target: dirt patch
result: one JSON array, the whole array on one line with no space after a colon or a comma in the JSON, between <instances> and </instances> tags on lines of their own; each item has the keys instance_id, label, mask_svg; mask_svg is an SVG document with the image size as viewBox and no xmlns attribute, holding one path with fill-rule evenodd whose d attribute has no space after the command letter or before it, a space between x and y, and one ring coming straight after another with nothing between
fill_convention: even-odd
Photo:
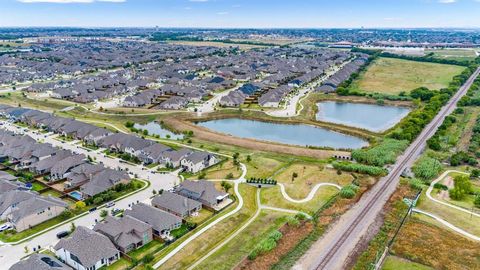
<instances>
[{"instance_id":1,"label":"dirt patch","mask_svg":"<svg viewBox=\"0 0 480 270\"><path fill-rule=\"evenodd\" d=\"M234 269L239 270L253 270L270 269L272 265L276 263L279 259L289 251L300 241L313 231L314 225L312 222L305 222L302 224L300 224L301 229L298 227L290 226L287 224L282 227L280 231L283 235L279 242L277 243L277 247L272 251L266 254L259 256L253 261L246 258Z\"/></svg>"},{"instance_id":2,"label":"dirt patch","mask_svg":"<svg viewBox=\"0 0 480 270\"><path fill-rule=\"evenodd\" d=\"M190 122L174 118L167 118L163 120L167 125L173 127L177 130L182 131L190 130L194 132L194 137L201 140L216 142L220 142L223 144L227 144L263 151L301 156L312 157L322 159L329 158L335 155L350 156L350 152L344 151L309 149L308 148L291 146L259 141L252 139L234 137L226 134L218 133L196 125Z\"/></svg>"},{"instance_id":3,"label":"dirt patch","mask_svg":"<svg viewBox=\"0 0 480 270\"><path fill-rule=\"evenodd\" d=\"M449 176L446 176L442 181L442 183L450 189L454 188L454 181L453 177Z\"/></svg>"}]
</instances>

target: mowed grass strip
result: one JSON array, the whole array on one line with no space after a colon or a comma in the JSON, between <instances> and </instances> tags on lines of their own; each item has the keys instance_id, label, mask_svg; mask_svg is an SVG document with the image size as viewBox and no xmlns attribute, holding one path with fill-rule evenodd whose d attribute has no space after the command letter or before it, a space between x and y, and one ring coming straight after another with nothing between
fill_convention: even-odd
<instances>
[{"instance_id":1,"label":"mowed grass strip","mask_svg":"<svg viewBox=\"0 0 480 270\"><path fill-rule=\"evenodd\" d=\"M401 258L394 256L388 256L386 259L382 268L382 270L432 270L433 268L426 266Z\"/></svg>"},{"instance_id":2,"label":"mowed grass strip","mask_svg":"<svg viewBox=\"0 0 480 270\"><path fill-rule=\"evenodd\" d=\"M391 58L385 58L381 57L374 61L366 71L360 75L359 79L354 82L352 86L355 89L366 92L376 92L390 94L397 94L403 91L407 92L419 87L426 87L432 90L436 90L447 87L454 76L460 74L465 68L461 66L422 62Z\"/></svg>"},{"instance_id":3,"label":"mowed grass strip","mask_svg":"<svg viewBox=\"0 0 480 270\"><path fill-rule=\"evenodd\" d=\"M206 269L204 270L217 269L219 270L224 269L234 269L236 265L240 263L253 249L257 243L261 241L265 236L267 234L276 229L280 228L286 221L287 213L269 211L263 210L255 220L238 235L224 246L210 256L194 269Z\"/></svg>"}]
</instances>

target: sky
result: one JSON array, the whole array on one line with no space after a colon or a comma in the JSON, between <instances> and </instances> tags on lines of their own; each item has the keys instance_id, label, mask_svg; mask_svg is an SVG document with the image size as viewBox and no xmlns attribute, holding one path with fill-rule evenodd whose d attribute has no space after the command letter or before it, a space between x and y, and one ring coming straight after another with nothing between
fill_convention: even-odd
<instances>
[{"instance_id":1,"label":"sky","mask_svg":"<svg viewBox=\"0 0 480 270\"><path fill-rule=\"evenodd\" d=\"M441 27L474 28L480 27L480 0L0 0L0 27L25 26L134 27L190 27L213 28L379 28Z\"/></svg>"}]
</instances>

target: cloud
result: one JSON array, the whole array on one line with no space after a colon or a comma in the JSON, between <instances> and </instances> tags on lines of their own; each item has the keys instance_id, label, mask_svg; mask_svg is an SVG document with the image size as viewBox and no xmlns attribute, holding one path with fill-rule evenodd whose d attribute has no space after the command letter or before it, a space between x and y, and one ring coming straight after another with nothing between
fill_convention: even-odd
<instances>
[{"instance_id":1,"label":"cloud","mask_svg":"<svg viewBox=\"0 0 480 270\"><path fill-rule=\"evenodd\" d=\"M122 3L127 1L125 0L17 0L18 2L27 3L56 3L60 4L77 3L88 3L101 2L118 3Z\"/></svg>"},{"instance_id":2,"label":"cloud","mask_svg":"<svg viewBox=\"0 0 480 270\"><path fill-rule=\"evenodd\" d=\"M217 12L217 15L227 15L230 13L226 11L220 11L222 12Z\"/></svg>"},{"instance_id":3,"label":"cloud","mask_svg":"<svg viewBox=\"0 0 480 270\"><path fill-rule=\"evenodd\" d=\"M189 0L189 2L207 2L210 0Z\"/></svg>"},{"instance_id":4,"label":"cloud","mask_svg":"<svg viewBox=\"0 0 480 270\"><path fill-rule=\"evenodd\" d=\"M458 1L456 0L440 0L437 2L444 4L450 4L455 3Z\"/></svg>"}]
</instances>

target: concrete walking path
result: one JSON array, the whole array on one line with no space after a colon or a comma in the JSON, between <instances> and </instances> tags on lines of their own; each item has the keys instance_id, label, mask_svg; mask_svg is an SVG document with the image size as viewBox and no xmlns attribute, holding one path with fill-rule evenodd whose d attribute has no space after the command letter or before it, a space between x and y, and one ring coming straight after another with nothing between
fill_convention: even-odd
<instances>
[{"instance_id":1,"label":"concrete walking path","mask_svg":"<svg viewBox=\"0 0 480 270\"><path fill-rule=\"evenodd\" d=\"M283 183L278 183L279 186L283 197L287 200L294 203L304 203L309 201L313 199L318 189L324 186L329 186L334 187L340 190L342 187L336 184L330 183L320 183L315 185L314 187L306 197L302 199L294 199L289 196L286 191Z\"/></svg>"},{"instance_id":2,"label":"concrete walking path","mask_svg":"<svg viewBox=\"0 0 480 270\"><path fill-rule=\"evenodd\" d=\"M434 219L439 222L443 225L464 236L466 236L466 237L476 241L480 241L480 237L476 236L465 231L455 226L441 218L436 216L433 214L415 208L411 210L416 213L422 214Z\"/></svg>"},{"instance_id":3,"label":"concrete walking path","mask_svg":"<svg viewBox=\"0 0 480 270\"><path fill-rule=\"evenodd\" d=\"M480 214L474 212L458 206L439 200L435 198L430 194L433 190L435 184L443 180L448 174L452 173L456 173L468 175L467 173L461 171L453 170L448 170L443 173L438 178L431 182L430 186L427 190L426 194L429 199L435 202L454 209L461 211L470 215L473 215L480 218Z\"/></svg>"}]
</instances>

